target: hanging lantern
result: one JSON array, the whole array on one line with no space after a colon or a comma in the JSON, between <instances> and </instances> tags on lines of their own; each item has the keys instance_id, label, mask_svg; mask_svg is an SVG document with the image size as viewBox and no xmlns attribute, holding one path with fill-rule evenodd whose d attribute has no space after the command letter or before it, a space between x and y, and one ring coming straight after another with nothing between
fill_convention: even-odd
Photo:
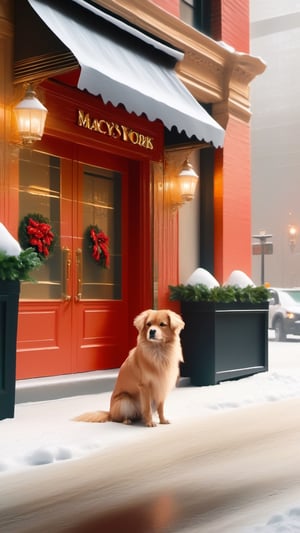
<instances>
[{"instance_id":1,"label":"hanging lantern","mask_svg":"<svg viewBox=\"0 0 300 533\"><path fill-rule=\"evenodd\" d=\"M195 192L199 177L195 171L191 163L186 159L183 164L181 170L178 175L178 184L179 192L183 202L187 202L193 200L194 196L195 196Z\"/></svg>"},{"instance_id":2,"label":"hanging lantern","mask_svg":"<svg viewBox=\"0 0 300 533\"><path fill-rule=\"evenodd\" d=\"M31 143L41 139L43 135L47 113L48 112L45 106L37 99L36 94L31 85L29 85L26 91L24 99L20 101L14 109L16 117L18 130L21 137L24 143Z\"/></svg>"}]
</instances>

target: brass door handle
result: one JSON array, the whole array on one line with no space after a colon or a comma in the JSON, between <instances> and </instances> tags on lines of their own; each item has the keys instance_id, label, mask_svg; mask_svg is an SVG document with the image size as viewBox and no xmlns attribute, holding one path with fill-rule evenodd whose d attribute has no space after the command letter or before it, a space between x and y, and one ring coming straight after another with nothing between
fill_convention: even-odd
<instances>
[{"instance_id":1,"label":"brass door handle","mask_svg":"<svg viewBox=\"0 0 300 533\"><path fill-rule=\"evenodd\" d=\"M63 286L62 299L65 301L69 301L71 300L71 296L69 293L69 288L71 273L71 252L69 248L65 247L64 247L62 251L63 253Z\"/></svg>"},{"instance_id":2,"label":"brass door handle","mask_svg":"<svg viewBox=\"0 0 300 533\"><path fill-rule=\"evenodd\" d=\"M76 255L77 275L77 293L75 299L76 301L80 301L82 297L82 249L78 248L76 251Z\"/></svg>"}]
</instances>

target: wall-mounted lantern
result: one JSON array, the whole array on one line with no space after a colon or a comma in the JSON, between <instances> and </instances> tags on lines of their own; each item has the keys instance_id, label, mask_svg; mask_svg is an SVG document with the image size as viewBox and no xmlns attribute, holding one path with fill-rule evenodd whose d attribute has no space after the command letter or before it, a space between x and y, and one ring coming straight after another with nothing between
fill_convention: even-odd
<instances>
[{"instance_id":1,"label":"wall-mounted lantern","mask_svg":"<svg viewBox=\"0 0 300 533\"><path fill-rule=\"evenodd\" d=\"M186 159L183 164L177 178L178 182L178 191L184 203L193 200L195 196L195 192L199 177L195 171L191 163Z\"/></svg>"},{"instance_id":2,"label":"wall-mounted lantern","mask_svg":"<svg viewBox=\"0 0 300 533\"><path fill-rule=\"evenodd\" d=\"M165 152L164 179L164 188L168 195L170 205L173 211L175 211L185 203L194 199L197 185L199 177L189 160L190 149L179 149L177 150L170 150Z\"/></svg>"},{"instance_id":3,"label":"wall-mounted lantern","mask_svg":"<svg viewBox=\"0 0 300 533\"><path fill-rule=\"evenodd\" d=\"M18 103L14 109L16 117L18 131L24 143L31 143L41 139L44 132L45 123L48 110L36 97L36 93L33 89L32 85L28 85L24 98Z\"/></svg>"}]
</instances>

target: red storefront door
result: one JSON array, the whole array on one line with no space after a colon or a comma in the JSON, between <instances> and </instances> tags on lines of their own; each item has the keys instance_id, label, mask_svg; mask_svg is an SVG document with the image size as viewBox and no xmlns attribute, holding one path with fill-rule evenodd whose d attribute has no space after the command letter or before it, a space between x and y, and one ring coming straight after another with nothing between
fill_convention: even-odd
<instances>
[{"instance_id":1,"label":"red storefront door","mask_svg":"<svg viewBox=\"0 0 300 533\"><path fill-rule=\"evenodd\" d=\"M134 280L129 280L128 257L128 230L132 242L139 241L133 231L140 232L139 209L130 208L128 190L128 170L130 163L126 158L121 158L63 142L55 153L47 152L47 143L43 151L21 150L19 173L19 203L20 219L31 213L38 213L48 218L55 231L56 240L54 252L39 271L32 273L37 283L23 283L20 305L18 336L17 378L52 375L118 367L126 356L129 348L129 332L133 325L129 321L129 285L134 286ZM107 270L103 268L93 259L87 232L90 225L96 226L109 237L110 266ZM139 176L136 172L130 179L130 188L138 189Z\"/></svg>"}]
</instances>

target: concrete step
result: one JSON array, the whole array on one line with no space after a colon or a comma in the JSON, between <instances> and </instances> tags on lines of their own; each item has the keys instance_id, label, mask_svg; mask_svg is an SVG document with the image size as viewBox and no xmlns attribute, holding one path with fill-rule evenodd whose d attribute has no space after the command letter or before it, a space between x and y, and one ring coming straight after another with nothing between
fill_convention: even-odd
<instances>
[{"instance_id":1,"label":"concrete step","mask_svg":"<svg viewBox=\"0 0 300 533\"><path fill-rule=\"evenodd\" d=\"M118 374L119 369L111 369L113 370L96 371L76 374L62 375L21 380L17 380L16 385L16 395L15 402L20 403L53 400L60 398L90 394L95 394L112 391Z\"/></svg>"}]
</instances>

